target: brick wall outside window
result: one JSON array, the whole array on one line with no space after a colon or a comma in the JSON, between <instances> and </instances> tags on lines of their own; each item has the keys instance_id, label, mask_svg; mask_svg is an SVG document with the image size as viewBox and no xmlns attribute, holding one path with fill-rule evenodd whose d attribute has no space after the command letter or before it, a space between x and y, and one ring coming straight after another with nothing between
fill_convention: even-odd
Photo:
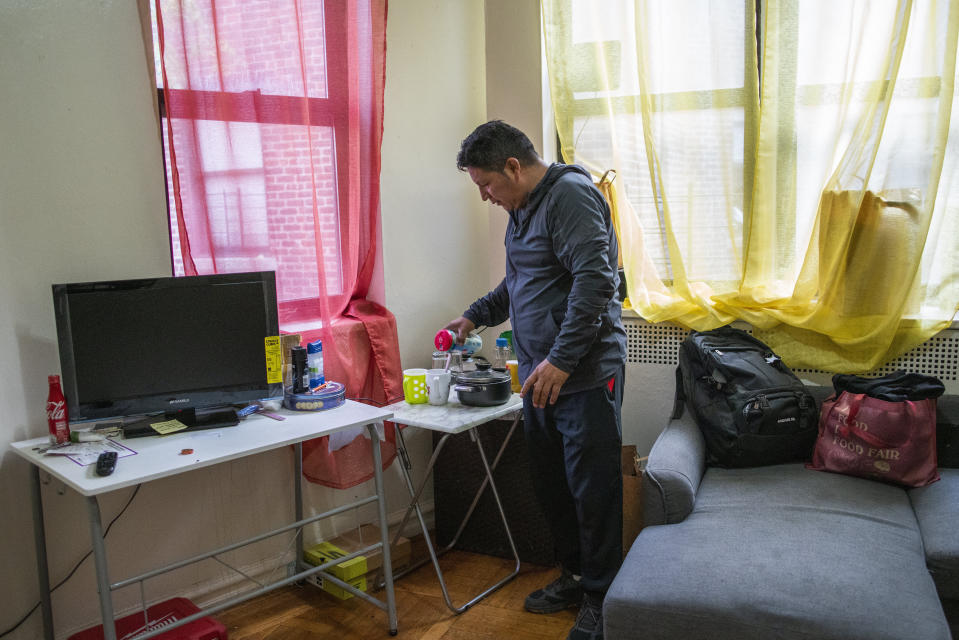
<instances>
[{"instance_id":1,"label":"brick wall outside window","mask_svg":"<svg viewBox=\"0 0 959 640\"><path fill-rule=\"evenodd\" d=\"M319 297L319 274L324 272L326 294L340 294L342 286L334 130L331 126L308 126L304 124L259 124L204 127L202 122L195 127L174 127L183 209L207 207L207 224L189 226L191 253L199 273L259 270L276 270L278 297L281 302ZM217 56L209 55L191 66L191 89L239 93L257 90L264 96L303 97L303 74L298 59L291 59L287 47L270 47L275 40L297 41L295 16L267 10L265 6L258 16L245 6L243 18L224 19L217 26L217 42L209 42L210 47L235 48L245 42L243 69L216 68ZM321 2L318 9L306 11L300 17L308 62L306 83L310 98L327 98L323 13ZM175 274L182 275L184 270L175 213L171 212L171 234ZM170 158L167 152L167 170L171 211L174 207ZM198 158L178 150L192 148L194 136L198 141ZM242 0L220 1L217 7L240 6ZM221 139L204 134L206 129L224 132ZM216 248L216 266L210 256L210 244ZM320 244L317 257L316 237Z\"/></svg>"}]
</instances>

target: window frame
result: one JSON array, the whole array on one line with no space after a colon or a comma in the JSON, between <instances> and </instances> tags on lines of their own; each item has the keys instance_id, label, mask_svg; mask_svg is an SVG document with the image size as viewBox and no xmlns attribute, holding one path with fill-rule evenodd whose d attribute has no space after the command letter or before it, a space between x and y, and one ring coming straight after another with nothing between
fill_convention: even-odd
<instances>
[{"instance_id":1,"label":"window frame","mask_svg":"<svg viewBox=\"0 0 959 640\"><path fill-rule=\"evenodd\" d=\"M336 187L337 242L340 247L345 245L349 225L344 223L349 211L343 210L349 201L350 125L351 103L358 98L356 87L350 82L349 59L353 53L348 45L357 41L357 26L352 18L355 10L335 12L331 2L324 2L324 35L327 96L321 97L263 94L259 89L241 92L157 88L158 113L161 130L161 151L163 159L168 236L172 271L175 263L174 257L181 248L175 246L172 228L171 177L166 170L169 157L166 134L169 130L166 92L176 97L179 111L188 118L220 122L242 122L329 128L333 132L334 176ZM316 328L321 325L319 307L323 304L319 296L277 302L280 324ZM326 296L331 299L349 297L351 292L343 290L343 277L339 276L340 292ZM155 15L149 15L152 30L158 29ZM159 75L161 60L154 60L155 77ZM235 114L231 119L223 119L222 113ZM323 255L316 255L318 263L323 260Z\"/></svg>"},{"instance_id":2,"label":"window frame","mask_svg":"<svg viewBox=\"0 0 959 640\"><path fill-rule=\"evenodd\" d=\"M745 74L750 73L744 68L743 88L694 91L657 93L650 97L660 105L659 111L677 110L677 106L695 103L711 109L717 105L730 106L745 106L750 97L747 93L751 84ZM758 128L746 127L744 131L743 200L743 232L750 227L748 217L751 213L752 185L754 171L754 158L746 150L754 147L758 136ZM565 126L569 132L573 131L573 119L578 117L603 116L607 114L603 98L576 98L571 90L566 96L560 96L561 100L572 106L568 111L570 116ZM744 46L755 45L758 79L757 87L762 87L762 6L768 0L755 0L754 6L755 20L753 39L744 38ZM671 287L674 283L672 267L665 236L661 239L666 271L662 278L664 284ZM552 113L557 148L562 159L568 154L575 159L575 148L563 148L558 119ZM624 107L616 110L617 114L636 114L635 99L639 95L623 96L620 101ZM656 197L656 213L661 229L664 224L663 202ZM573 42L563 42L563 48L572 55ZM566 10L571 16L573 0L564 0ZM544 84L550 86L546 68L544 63ZM791 154L794 164L796 149L793 139ZM780 225L780 230L787 228L783 221ZM742 0L748 10L749 0ZM748 22L743 25L744 29L748 27Z\"/></svg>"}]
</instances>

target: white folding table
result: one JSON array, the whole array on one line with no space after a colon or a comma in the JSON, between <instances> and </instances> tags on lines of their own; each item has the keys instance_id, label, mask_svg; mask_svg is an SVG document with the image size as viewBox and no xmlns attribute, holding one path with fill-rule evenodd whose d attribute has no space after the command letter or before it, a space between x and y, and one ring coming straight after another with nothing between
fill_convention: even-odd
<instances>
[{"instance_id":1,"label":"white folding table","mask_svg":"<svg viewBox=\"0 0 959 640\"><path fill-rule=\"evenodd\" d=\"M393 413L393 421L398 424L423 428L444 434L436 445L430 459L422 482L418 488L414 487L411 476L411 466L401 429L397 429L397 442L400 465L411 499L399 531L402 531L411 512L415 512L420 523L430 557L412 566L395 577L400 577L431 560L435 569L447 607L457 614L462 613L474 604L505 584L518 574L520 567L520 560L493 477L493 473L521 418L522 400L518 394L513 394L505 404L489 407L477 407L460 404L456 391L451 390L448 403L444 405L412 404L401 401L384 408ZM488 484L500 515L505 533L515 560L515 565L512 572L459 607L452 603L439 562L438 556L453 548L473 513ZM438 457L449 436L467 431L476 446L486 475L452 540L437 554L433 546L419 502L420 495L425 487ZM477 427L490 421L515 413L512 424L492 463L488 462ZM399 532L393 542L398 540Z\"/></svg>"},{"instance_id":2,"label":"white folding table","mask_svg":"<svg viewBox=\"0 0 959 640\"><path fill-rule=\"evenodd\" d=\"M393 636L398 632L380 450L377 427L393 416L390 410L347 401L343 405L329 410L313 412L276 411L286 419L278 421L259 415L250 416L235 426L212 430L182 432L160 436L117 441L136 451L136 455L120 458L113 474L106 477L95 476L94 465L81 466L63 456L45 455L38 451L49 443L47 437L11 443L13 450L33 465L33 502L37 560L45 639L54 639L41 490L41 472L52 475L87 499L90 530L105 640L116 640L112 591L287 531L295 530L297 556L287 577L208 608L175 623L135 636L136 640L147 639L267 592L317 574L387 612L389 633ZM288 445L294 446L294 522L248 539L111 584L107 565L104 536L97 495L271 450ZM366 427L372 442L375 494L307 518L303 518L302 491L302 442L352 427ZM302 558L302 526L372 502L377 502L381 537L375 544L322 565L307 565ZM328 573L332 565L378 549L382 549L386 602L381 601ZM184 449L194 449L190 455L180 455Z\"/></svg>"}]
</instances>

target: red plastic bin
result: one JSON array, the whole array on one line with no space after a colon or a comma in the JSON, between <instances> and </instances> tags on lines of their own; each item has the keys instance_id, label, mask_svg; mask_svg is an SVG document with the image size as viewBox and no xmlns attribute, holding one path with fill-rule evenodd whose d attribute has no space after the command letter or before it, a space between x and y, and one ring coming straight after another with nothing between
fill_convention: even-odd
<instances>
[{"instance_id":1,"label":"red plastic bin","mask_svg":"<svg viewBox=\"0 0 959 640\"><path fill-rule=\"evenodd\" d=\"M145 628L145 623L142 610L116 620L117 639L121 640L169 625L176 621L197 613L200 609L187 598L173 598L154 605L147 609L149 629ZM224 625L212 617L204 617L156 636L154 640L227 640L227 632ZM73 634L68 640L104 640L103 626L99 625Z\"/></svg>"}]
</instances>

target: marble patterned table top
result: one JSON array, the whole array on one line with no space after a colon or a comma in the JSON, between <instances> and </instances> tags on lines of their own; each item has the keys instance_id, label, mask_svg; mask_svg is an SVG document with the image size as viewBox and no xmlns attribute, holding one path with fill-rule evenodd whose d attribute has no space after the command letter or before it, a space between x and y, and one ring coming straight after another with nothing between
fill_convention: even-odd
<instances>
[{"instance_id":1,"label":"marble patterned table top","mask_svg":"<svg viewBox=\"0 0 959 640\"><path fill-rule=\"evenodd\" d=\"M461 404L455 391L451 390L449 399L446 405L410 404L403 400L383 408L394 414L392 420L396 423L424 428L445 433L459 433L494 419L522 410L523 400L519 395L514 393L506 403L490 407L475 407Z\"/></svg>"}]
</instances>

